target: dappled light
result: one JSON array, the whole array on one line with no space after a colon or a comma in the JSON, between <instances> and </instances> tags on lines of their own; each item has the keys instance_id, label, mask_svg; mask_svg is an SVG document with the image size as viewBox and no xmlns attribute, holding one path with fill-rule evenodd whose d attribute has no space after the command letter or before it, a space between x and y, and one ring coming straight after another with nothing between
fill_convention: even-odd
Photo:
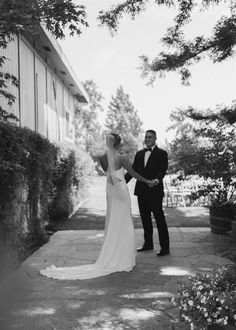
<instances>
[{"instance_id":1,"label":"dappled light","mask_svg":"<svg viewBox=\"0 0 236 330\"><path fill-rule=\"evenodd\" d=\"M97 311L92 311L92 312L88 317L84 317L77 319L78 322L80 326L79 328L75 328L76 330L79 329L91 329L95 324L98 325L99 323L102 324L102 328L105 329L114 328L114 326L116 323L117 322L115 317L110 314L109 312L100 310L95 310Z\"/></svg>"},{"instance_id":2,"label":"dappled light","mask_svg":"<svg viewBox=\"0 0 236 330\"><path fill-rule=\"evenodd\" d=\"M95 327L101 329L122 329L139 328L140 323L156 318L163 313L155 309L150 309L132 308L126 307L128 308L123 308L115 310L111 310L107 309L105 310L100 309L98 310L93 310L92 313L85 317L77 319L80 327L74 329L74 330L81 329L91 329Z\"/></svg>"},{"instance_id":3,"label":"dappled light","mask_svg":"<svg viewBox=\"0 0 236 330\"><path fill-rule=\"evenodd\" d=\"M47 308L38 307L34 308L28 309L18 311L17 313L28 316L33 317L39 315L53 315L56 311L56 309L52 308Z\"/></svg>"},{"instance_id":4,"label":"dappled light","mask_svg":"<svg viewBox=\"0 0 236 330\"><path fill-rule=\"evenodd\" d=\"M104 237L104 233L99 233L91 236L87 236L87 239L91 239L102 238Z\"/></svg>"},{"instance_id":5,"label":"dappled light","mask_svg":"<svg viewBox=\"0 0 236 330\"><path fill-rule=\"evenodd\" d=\"M146 320L150 318L156 317L157 315L161 315L161 312L159 311L152 311L144 309L138 309L125 308L121 309L119 314L121 318L129 320L134 322L137 321L142 320Z\"/></svg>"},{"instance_id":6,"label":"dappled light","mask_svg":"<svg viewBox=\"0 0 236 330\"><path fill-rule=\"evenodd\" d=\"M155 292L143 292L130 294L120 295L119 297L131 299L145 299L162 298L167 298L172 296L173 295L169 292L163 292L157 291Z\"/></svg>"},{"instance_id":7,"label":"dappled light","mask_svg":"<svg viewBox=\"0 0 236 330\"><path fill-rule=\"evenodd\" d=\"M193 272L187 269L181 268L182 267L170 266L162 266L160 270L160 275L175 276L189 276L193 274Z\"/></svg>"},{"instance_id":8,"label":"dappled light","mask_svg":"<svg viewBox=\"0 0 236 330\"><path fill-rule=\"evenodd\" d=\"M1 24L0 53L0 106L0 330L180 330L207 329L236 330L236 179L236 106L235 87L236 1L204 0L104 0L100 1L58 0L0 0L0 20Z\"/></svg>"},{"instance_id":9,"label":"dappled light","mask_svg":"<svg viewBox=\"0 0 236 330\"><path fill-rule=\"evenodd\" d=\"M93 290L85 289L79 290L76 288L69 288L71 287L67 288L68 289L72 292L69 293L74 296L75 295L81 297L86 295L101 296L106 294L106 292L102 290Z\"/></svg>"},{"instance_id":10,"label":"dappled light","mask_svg":"<svg viewBox=\"0 0 236 330\"><path fill-rule=\"evenodd\" d=\"M77 309L81 308L81 306L85 303L81 302L73 302L71 303L70 304L69 302L68 307L72 309Z\"/></svg>"}]
</instances>

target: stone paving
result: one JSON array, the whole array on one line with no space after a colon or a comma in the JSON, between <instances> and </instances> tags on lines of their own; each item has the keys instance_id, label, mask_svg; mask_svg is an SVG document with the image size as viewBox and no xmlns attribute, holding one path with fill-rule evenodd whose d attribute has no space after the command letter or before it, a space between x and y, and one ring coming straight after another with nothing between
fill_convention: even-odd
<instances>
[{"instance_id":1,"label":"stone paving","mask_svg":"<svg viewBox=\"0 0 236 330\"><path fill-rule=\"evenodd\" d=\"M155 250L137 254L135 269L129 273L121 272L94 279L84 280L64 281L45 278L39 275L39 270L51 264L58 266L75 266L94 262L99 252L103 239L103 230L71 230L59 231L52 235L49 242L43 246L25 261L22 266L0 285L0 330L7 330L13 329L22 330L89 330L93 329L104 330L140 329L147 330L182 330L186 327L178 321L178 309L170 303L169 298L177 293L179 286L179 282L187 279L189 275L198 271L209 272L216 266L232 263L228 257L223 257L224 246L233 246L234 238L229 235L224 236L211 233L209 228L182 228L170 227L171 255L163 257L156 257L156 251L160 248L156 243ZM143 233L142 229L136 229L137 246L142 244ZM156 236L154 241L158 241Z\"/></svg>"}]
</instances>

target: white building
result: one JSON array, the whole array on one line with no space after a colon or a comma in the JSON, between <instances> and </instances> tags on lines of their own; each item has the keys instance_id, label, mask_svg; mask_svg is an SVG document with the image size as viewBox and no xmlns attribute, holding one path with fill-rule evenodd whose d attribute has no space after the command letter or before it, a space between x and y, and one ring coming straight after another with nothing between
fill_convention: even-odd
<instances>
[{"instance_id":1,"label":"white building","mask_svg":"<svg viewBox=\"0 0 236 330\"><path fill-rule=\"evenodd\" d=\"M19 119L20 126L25 126L38 132L52 141L65 141L74 142L74 127L73 123L75 104L77 102L88 102L88 97L83 87L79 82L56 39L44 27L40 26L32 32L22 35L15 36L13 41L9 43L7 49L0 49L0 54L6 56L7 59L2 70L10 73L17 77L20 83L19 89L13 87L9 85L9 91L16 96L16 102L10 107L6 105L6 100L0 97L0 103L3 108L10 112L14 113Z\"/></svg>"}]
</instances>

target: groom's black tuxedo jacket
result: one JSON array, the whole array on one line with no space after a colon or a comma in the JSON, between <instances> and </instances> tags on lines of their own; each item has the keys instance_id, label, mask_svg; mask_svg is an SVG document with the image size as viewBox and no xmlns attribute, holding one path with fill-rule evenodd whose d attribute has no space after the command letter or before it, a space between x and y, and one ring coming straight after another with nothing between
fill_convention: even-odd
<instances>
[{"instance_id":1,"label":"groom's black tuxedo jacket","mask_svg":"<svg viewBox=\"0 0 236 330\"><path fill-rule=\"evenodd\" d=\"M132 167L136 172L147 179L159 179L159 184L151 188L147 184L137 180L134 193L136 195L147 194L156 195L160 197L164 197L163 179L166 173L168 166L168 157L167 152L155 146L152 151L148 159L146 166L144 166L145 149L141 150L136 153ZM128 183L132 177L129 173L126 173L125 178Z\"/></svg>"}]
</instances>

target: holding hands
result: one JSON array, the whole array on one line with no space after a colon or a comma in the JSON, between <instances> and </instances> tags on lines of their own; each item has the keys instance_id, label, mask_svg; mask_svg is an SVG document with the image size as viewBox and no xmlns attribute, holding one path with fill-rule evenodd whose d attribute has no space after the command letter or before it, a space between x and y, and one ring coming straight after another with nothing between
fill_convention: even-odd
<instances>
[{"instance_id":1,"label":"holding hands","mask_svg":"<svg viewBox=\"0 0 236 330\"><path fill-rule=\"evenodd\" d=\"M151 188L157 185L158 185L159 181L158 179L155 179L151 180L147 180L147 182L146 182L149 187Z\"/></svg>"}]
</instances>

